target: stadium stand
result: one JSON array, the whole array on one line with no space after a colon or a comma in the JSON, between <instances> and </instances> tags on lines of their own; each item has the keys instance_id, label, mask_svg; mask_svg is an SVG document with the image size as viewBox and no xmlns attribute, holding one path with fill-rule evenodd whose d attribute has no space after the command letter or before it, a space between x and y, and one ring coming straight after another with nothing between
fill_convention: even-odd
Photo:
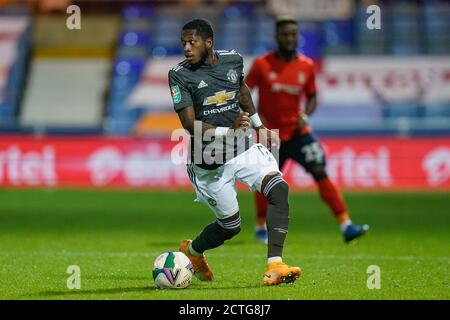
<instances>
[{"instance_id":1,"label":"stadium stand","mask_svg":"<svg viewBox=\"0 0 450 320\"><path fill-rule=\"evenodd\" d=\"M26 79L30 49L31 27L31 19L26 15L1 15L0 18L0 127L13 127L16 123L16 117L19 111Z\"/></svg>"},{"instance_id":2,"label":"stadium stand","mask_svg":"<svg viewBox=\"0 0 450 320\"><path fill-rule=\"evenodd\" d=\"M89 127L95 127L101 125L102 119L102 93L107 84L106 75L109 63L106 59L40 59L32 64L29 80L29 88L25 95L22 112L20 118L20 123L25 126L43 127L60 126L80 128Z\"/></svg>"},{"instance_id":3,"label":"stadium stand","mask_svg":"<svg viewBox=\"0 0 450 320\"><path fill-rule=\"evenodd\" d=\"M198 16L207 17L215 27L217 49L234 49L244 55L247 64L257 55L274 48L273 14L267 11L263 1L248 1L208 2L196 1L162 3L157 1L129 4L124 2L114 7L91 4L87 7L90 14L96 13L97 7L120 16L121 23L110 64L108 93L105 100L103 124L104 132L110 134L144 133L146 126L153 135L156 131L166 132L177 123L168 100L158 98L155 104L133 103L136 90L145 91L145 86L158 86L166 82L164 74L151 68L160 62L163 66L172 58L181 58L181 48L179 42L179 32L184 22ZM377 56L391 63L395 58L418 57L419 70L433 70L428 62L436 58L436 65L446 65L440 57L450 55L450 4L444 0L429 0L401 1L386 0L382 1L356 1L353 17L343 19L301 20L298 51L316 60L318 68L331 68L326 62L332 61L331 71L335 66L336 58L349 56L372 62L371 57ZM319 132L331 118L339 117L348 123L343 130L349 132L367 122L367 127L374 126L381 130L385 124L399 119L420 125L420 119L433 119L449 117L450 99L435 91L445 88L448 76L443 72L437 89L431 94L418 95L399 93L403 98L391 99L392 93L381 88L375 94L363 86L356 87L366 93L357 92L364 102L348 106L345 99L334 102L326 98L314 118ZM7 79L1 101L0 116L3 129L17 123L18 118L23 119L21 125L30 125L29 105L20 103L25 86L27 52L32 38L29 25L17 42L17 60L8 69ZM374 2L382 7L382 29L374 31L367 28L367 5ZM42 81L37 81L33 73L27 92L44 96L49 95L37 87ZM333 88L334 74L328 74L322 80L326 90ZM340 79L338 85L353 81L354 74L349 74L347 79ZM417 79L408 81L408 86L416 86ZM37 107L36 115L46 108ZM69 123L57 120L62 127ZM91 112L90 123L95 123ZM49 119L57 114L50 112ZM397 73L408 72L398 69ZM393 82L389 78L383 82Z\"/></svg>"},{"instance_id":4,"label":"stadium stand","mask_svg":"<svg viewBox=\"0 0 450 320\"><path fill-rule=\"evenodd\" d=\"M377 32L373 32L373 30L368 29L366 23L367 19L366 6L359 4L356 9L354 21L355 31L355 53L362 55L366 54L371 55L382 55L387 53L388 49L388 33L386 28L382 28L381 30L377 30ZM388 14L386 14L381 16L381 24L382 26L386 25L388 19L387 18ZM382 8L383 12L387 11L383 6Z\"/></svg>"},{"instance_id":5,"label":"stadium stand","mask_svg":"<svg viewBox=\"0 0 450 320\"><path fill-rule=\"evenodd\" d=\"M158 23L151 24L155 13L152 6L138 5L132 5L125 8L122 14L122 31L117 46L117 53L112 68L112 75L106 115L106 129L117 134L125 134L130 132L132 127L138 120L141 113L139 109L131 109L127 108L126 100L134 86L138 83L147 59L154 48L152 44L154 41L165 42L156 37ZM153 27L156 31L152 33L155 35L155 40L151 33ZM162 51L166 54L167 50L165 47Z\"/></svg>"}]
</instances>

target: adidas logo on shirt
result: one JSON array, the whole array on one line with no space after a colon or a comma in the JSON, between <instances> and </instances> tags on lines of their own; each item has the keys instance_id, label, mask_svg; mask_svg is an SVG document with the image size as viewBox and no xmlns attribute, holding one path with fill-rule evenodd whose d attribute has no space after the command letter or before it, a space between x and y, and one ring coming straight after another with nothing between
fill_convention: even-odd
<instances>
[{"instance_id":1,"label":"adidas logo on shirt","mask_svg":"<svg viewBox=\"0 0 450 320\"><path fill-rule=\"evenodd\" d=\"M207 83L202 80L201 81L198 86L198 89L205 87L209 86L208 85Z\"/></svg>"}]
</instances>

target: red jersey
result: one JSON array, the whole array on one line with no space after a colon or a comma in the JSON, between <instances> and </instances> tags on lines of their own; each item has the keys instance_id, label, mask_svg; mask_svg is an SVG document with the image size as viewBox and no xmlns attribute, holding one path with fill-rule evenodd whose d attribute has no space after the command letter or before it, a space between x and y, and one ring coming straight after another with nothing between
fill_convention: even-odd
<instances>
[{"instance_id":1,"label":"red jersey","mask_svg":"<svg viewBox=\"0 0 450 320\"><path fill-rule=\"evenodd\" d=\"M259 93L259 101L258 112L261 116L266 127L270 129L279 129L279 134L281 141L286 141L291 139L298 125L298 118L302 111L300 107L300 103L304 94L310 95L316 93L314 64L312 60L300 54L293 60L288 62L276 57L275 52L271 52L256 58L245 80L246 84L251 88L258 87ZM301 133L309 132L310 128L306 126Z\"/></svg>"}]
</instances>

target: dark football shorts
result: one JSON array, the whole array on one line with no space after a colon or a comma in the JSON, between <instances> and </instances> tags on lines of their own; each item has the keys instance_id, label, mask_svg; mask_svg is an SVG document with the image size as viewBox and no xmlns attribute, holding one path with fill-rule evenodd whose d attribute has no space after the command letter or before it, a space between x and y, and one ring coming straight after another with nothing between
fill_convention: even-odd
<instances>
[{"instance_id":1,"label":"dark football shorts","mask_svg":"<svg viewBox=\"0 0 450 320\"><path fill-rule=\"evenodd\" d=\"M281 142L279 153L279 167L282 168L287 159L292 159L304 167L307 172L311 172L315 166L325 166L326 162L325 153L317 138L313 134L309 133L302 135L300 133L296 132L290 141Z\"/></svg>"}]
</instances>

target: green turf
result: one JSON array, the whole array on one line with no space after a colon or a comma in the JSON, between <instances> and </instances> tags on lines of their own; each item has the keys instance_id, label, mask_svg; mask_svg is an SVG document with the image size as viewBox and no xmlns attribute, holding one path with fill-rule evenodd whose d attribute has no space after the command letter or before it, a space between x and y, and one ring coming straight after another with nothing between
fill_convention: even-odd
<instances>
[{"instance_id":1,"label":"green turf","mask_svg":"<svg viewBox=\"0 0 450 320\"><path fill-rule=\"evenodd\" d=\"M0 195L0 299L450 299L450 198L448 193L399 193L345 194L354 221L371 224L370 234L354 245L345 245L334 221L315 193L291 194L291 223L284 256L286 262L302 267L304 274L297 283L275 287L262 287L262 276L265 266L266 248L253 240L253 199L251 193L241 193L239 197L244 230L237 237L219 248L208 252L208 259L216 275L214 283L205 283L194 279L190 287L184 290L157 290L151 278L151 266L155 257L164 251L177 249L181 239L194 237L199 230L214 218L206 206L192 202L193 194L189 192L135 192L49 191L29 190L23 191L1 190ZM81 290L69 290L65 284L69 276L66 272L68 265L78 265L81 269ZM367 267L371 265L378 265L381 270L381 290L368 290L367 285Z\"/></svg>"}]
</instances>

